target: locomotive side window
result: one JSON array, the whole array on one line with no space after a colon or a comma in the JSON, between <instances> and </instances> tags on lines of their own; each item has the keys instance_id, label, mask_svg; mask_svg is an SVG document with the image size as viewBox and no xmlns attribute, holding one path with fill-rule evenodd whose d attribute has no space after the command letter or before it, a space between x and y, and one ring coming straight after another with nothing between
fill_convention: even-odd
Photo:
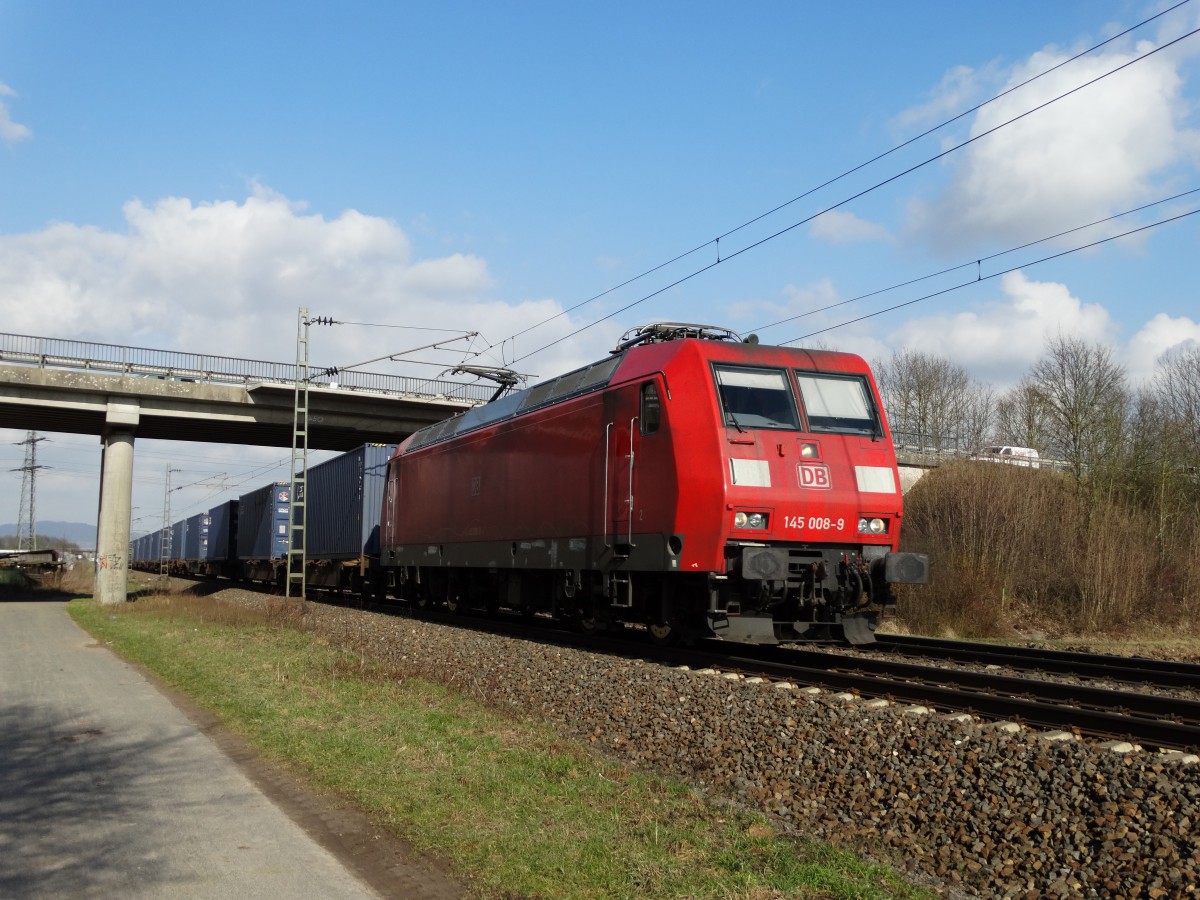
<instances>
[{"instance_id":1,"label":"locomotive side window","mask_svg":"<svg viewBox=\"0 0 1200 900\"><path fill-rule=\"evenodd\" d=\"M875 434L881 431L865 379L858 376L838 376L796 371L796 376L811 431L862 434Z\"/></svg>"},{"instance_id":2,"label":"locomotive side window","mask_svg":"<svg viewBox=\"0 0 1200 900\"><path fill-rule=\"evenodd\" d=\"M640 418L642 434L650 434L659 430L661 419L661 404L659 394L656 386L652 381L643 385L641 393L641 403Z\"/></svg>"},{"instance_id":3,"label":"locomotive side window","mask_svg":"<svg viewBox=\"0 0 1200 900\"><path fill-rule=\"evenodd\" d=\"M743 428L769 428L798 430L799 422L795 402L784 371L776 369L738 367L715 365L714 370L725 425Z\"/></svg>"}]
</instances>

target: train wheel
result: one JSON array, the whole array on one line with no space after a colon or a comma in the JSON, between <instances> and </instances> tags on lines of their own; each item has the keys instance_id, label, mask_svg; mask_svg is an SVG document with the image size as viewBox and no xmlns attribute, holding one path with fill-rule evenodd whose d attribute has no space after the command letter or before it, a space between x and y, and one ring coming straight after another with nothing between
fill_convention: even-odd
<instances>
[{"instance_id":1,"label":"train wheel","mask_svg":"<svg viewBox=\"0 0 1200 900\"><path fill-rule=\"evenodd\" d=\"M671 645L677 642L679 638L679 631L678 627L671 623L663 621L664 622L649 622L648 629L651 639L656 645L663 646Z\"/></svg>"},{"instance_id":2,"label":"train wheel","mask_svg":"<svg viewBox=\"0 0 1200 900\"><path fill-rule=\"evenodd\" d=\"M607 615L601 615L598 611L601 605L594 599L584 599L577 607L574 617L574 623L583 634L594 635L610 630L611 624Z\"/></svg>"}]
</instances>

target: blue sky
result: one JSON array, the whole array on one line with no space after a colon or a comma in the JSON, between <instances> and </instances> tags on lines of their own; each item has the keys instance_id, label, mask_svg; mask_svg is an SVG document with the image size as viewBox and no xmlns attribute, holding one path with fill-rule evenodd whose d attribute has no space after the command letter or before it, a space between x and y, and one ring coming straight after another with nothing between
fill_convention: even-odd
<instances>
[{"instance_id":1,"label":"blue sky","mask_svg":"<svg viewBox=\"0 0 1200 900\"><path fill-rule=\"evenodd\" d=\"M933 157L941 151L1200 26L1200 4L1194 2L928 137L721 240L722 263L541 352L534 351L709 265L717 256L711 240L1170 5L1126 2L886 3L438 3L113 3L0 0L0 309L8 332L283 360L293 357L296 308L345 320L477 331L472 362L503 363L540 377L602 356L625 328L655 320L720 324L777 343L799 338L877 358L906 347L944 354L1001 390L1013 384L1060 331L1112 346L1136 384L1173 343L1200 339L1195 217L1039 266L1029 261L1129 227L1121 224L980 264L980 276L1022 264L1020 271L848 325L842 323L972 278L971 269L822 313L819 309L1200 186L1196 59L1200 34L740 255L738 251ZM142 508L159 507L165 460L188 457L182 480L249 477L285 453L141 442L136 451ZM79 518L80 497L95 497L96 440L52 434L42 453L54 467L39 479L39 519ZM424 344L425 332L345 327L314 334L313 361L344 364ZM698 246L689 257L504 344L504 339ZM0 479L0 521L15 521L19 479ZM19 432L0 430L0 470L20 465ZM187 491L178 500L183 515L213 500ZM1200 206L1197 195L1161 207L1180 214ZM464 357L428 356L425 375ZM1121 222L1151 223L1155 210Z\"/></svg>"}]
</instances>

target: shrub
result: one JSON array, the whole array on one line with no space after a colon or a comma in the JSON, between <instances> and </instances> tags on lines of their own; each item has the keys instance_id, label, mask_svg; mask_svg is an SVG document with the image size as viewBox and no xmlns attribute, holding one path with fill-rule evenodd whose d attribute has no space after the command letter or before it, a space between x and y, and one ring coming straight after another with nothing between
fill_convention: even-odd
<instances>
[{"instance_id":1,"label":"shrub","mask_svg":"<svg viewBox=\"0 0 1200 900\"><path fill-rule=\"evenodd\" d=\"M1163 547L1151 514L1115 495L1096 495L1070 477L1055 471L958 461L930 471L907 494L903 537L905 549L928 553L931 561L931 584L905 591L901 612L913 629L929 633L951 632L964 636L1003 635L1018 619L1031 615L1067 632L1106 630L1155 621L1155 617L1190 605L1195 612L1196 595L1163 588L1169 585L1185 589L1200 583L1194 535L1186 534L1188 546Z\"/></svg>"}]
</instances>

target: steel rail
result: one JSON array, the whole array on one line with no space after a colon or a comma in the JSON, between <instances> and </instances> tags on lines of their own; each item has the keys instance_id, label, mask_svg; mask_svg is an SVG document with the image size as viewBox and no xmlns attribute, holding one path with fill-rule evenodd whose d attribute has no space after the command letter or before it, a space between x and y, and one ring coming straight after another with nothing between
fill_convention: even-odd
<instances>
[{"instance_id":1,"label":"steel rail","mask_svg":"<svg viewBox=\"0 0 1200 900\"><path fill-rule=\"evenodd\" d=\"M908 636L877 635L875 643L863 646L866 651L874 650L892 654L925 655L934 658L984 664L1000 665L1027 670L1137 683L1165 687L1200 689L1200 665L1136 657L1019 647Z\"/></svg>"},{"instance_id":2,"label":"steel rail","mask_svg":"<svg viewBox=\"0 0 1200 900\"><path fill-rule=\"evenodd\" d=\"M760 659L728 657L725 664L745 666L818 686L979 715L995 719L1008 719L1049 728L1076 730L1096 738L1116 738L1165 749L1192 750L1200 747L1200 724L1151 718L1108 709L1081 708L1064 702L1053 702L1045 696L1035 698L994 694L960 687L867 674L766 663ZM1040 690L1046 683L1010 679ZM930 674L947 670L926 669Z\"/></svg>"},{"instance_id":3,"label":"steel rail","mask_svg":"<svg viewBox=\"0 0 1200 900\"><path fill-rule=\"evenodd\" d=\"M967 691L1018 696L1100 710L1119 710L1133 715L1160 718L1170 717L1186 723L1200 724L1200 701L1172 696L1096 687L1090 685L1056 681L1046 681L996 673L956 668L951 669L891 659L856 655L850 656L767 646L753 648L751 652L735 651L740 657L818 670L855 672L867 675L923 682L934 681Z\"/></svg>"}]
</instances>

